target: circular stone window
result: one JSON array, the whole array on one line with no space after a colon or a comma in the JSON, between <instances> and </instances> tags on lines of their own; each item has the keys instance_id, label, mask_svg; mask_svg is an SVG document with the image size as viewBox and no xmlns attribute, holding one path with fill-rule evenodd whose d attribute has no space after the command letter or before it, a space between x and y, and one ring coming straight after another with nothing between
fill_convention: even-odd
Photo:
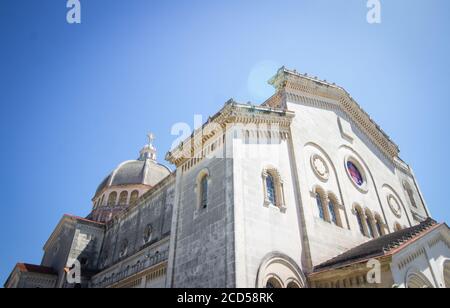
<instances>
[{"instance_id":1,"label":"circular stone window","mask_svg":"<svg viewBox=\"0 0 450 308\"><path fill-rule=\"evenodd\" d=\"M364 173L363 172L364 169L362 167L356 160L352 159L347 159L345 163L345 167L348 175L355 187L362 192L366 192L368 191L367 186L367 181Z\"/></svg>"},{"instance_id":2,"label":"circular stone window","mask_svg":"<svg viewBox=\"0 0 450 308\"><path fill-rule=\"evenodd\" d=\"M314 154L311 158L311 165L313 170L317 177L324 181L327 181L329 177L329 170L328 166L326 162L322 157L317 154Z\"/></svg>"},{"instance_id":3,"label":"circular stone window","mask_svg":"<svg viewBox=\"0 0 450 308\"><path fill-rule=\"evenodd\" d=\"M400 218L402 214L401 207L399 201L392 194L387 197L387 198L389 206L391 210L394 214L396 217Z\"/></svg>"}]
</instances>

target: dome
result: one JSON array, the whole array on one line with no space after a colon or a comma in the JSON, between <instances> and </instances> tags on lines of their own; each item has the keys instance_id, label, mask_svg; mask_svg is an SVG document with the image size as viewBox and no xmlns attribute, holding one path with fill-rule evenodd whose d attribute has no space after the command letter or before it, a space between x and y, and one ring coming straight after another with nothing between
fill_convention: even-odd
<instances>
[{"instance_id":1,"label":"dome","mask_svg":"<svg viewBox=\"0 0 450 308\"><path fill-rule=\"evenodd\" d=\"M151 143L153 137L151 134L150 143L143 148L140 153L140 158L136 160L132 160L121 163L118 167L103 180L96 190L95 196L99 195L104 190L110 187L126 185L144 185L152 187L172 173L169 168L156 162L156 150Z\"/></svg>"},{"instance_id":2,"label":"dome","mask_svg":"<svg viewBox=\"0 0 450 308\"><path fill-rule=\"evenodd\" d=\"M121 164L99 185L96 191L96 196L98 194L108 187L124 185L140 185L154 186L171 173L171 171L165 166L149 160L144 161L138 160L134 160L132 161L128 161Z\"/></svg>"}]
</instances>

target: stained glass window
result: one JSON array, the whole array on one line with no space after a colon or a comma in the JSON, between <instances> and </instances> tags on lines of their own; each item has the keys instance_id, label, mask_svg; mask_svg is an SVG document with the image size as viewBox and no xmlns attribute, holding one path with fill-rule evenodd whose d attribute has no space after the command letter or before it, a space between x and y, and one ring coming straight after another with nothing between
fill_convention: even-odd
<instances>
[{"instance_id":1,"label":"stained glass window","mask_svg":"<svg viewBox=\"0 0 450 308\"><path fill-rule=\"evenodd\" d=\"M349 173L353 180L358 186L362 186L364 184L364 180L362 175L358 168L355 165L355 164L350 161L348 161L347 164L347 168Z\"/></svg>"},{"instance_id":2,"label":"stained glass window","mask_svg":"<svg viewBox=\"0 0 450 308\"><path fill-rule=\"evenodd\" d=\"M336 225L338 224L337 217L335 210L335 206L333 202L333 201L330 200L329 205L328 203L329 210L331 221L332 223Z\"/></svg>"},{"instance_id":3,"label":"stained glass window","mask_svg":"<svg viewBox=\"0 0 450 308\"><path fill-rule=\"evenodd\" d=\"M274 205L276 205L276 194L275 189L274 180L272 175L268 174L266 180L267 197L269 201L270 202Z\"/></svg>"},{"instance_id":4,"label":"stained glass window","mask_svg":"<svg viewBox=\"0 0 450 308\"><path fill-rule=\"evenodd\" d=\"M323 221L325 218L324 211L322 201L322 199L319 193L316 194L316 199L317 205L319 212L319 216Z\"/></svg>"}]
</instances>

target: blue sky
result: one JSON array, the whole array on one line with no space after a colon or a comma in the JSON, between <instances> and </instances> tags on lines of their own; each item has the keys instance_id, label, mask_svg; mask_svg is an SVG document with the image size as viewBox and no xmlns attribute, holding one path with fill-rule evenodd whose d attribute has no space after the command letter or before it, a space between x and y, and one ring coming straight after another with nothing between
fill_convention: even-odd
<instances>
[{"instance_id":1,"label":"blue sky","mask_svg":"<svg viewBox=\"0 0 450 308\"><path fill-rule=\"evenodd\" d=\"M154 131L161 162L173 139L169 132L174 123L185 122L193 125L193 114L212 115L231 97L239 101L260 103L274 91L265 82L282 65L334 82L345 87L401 148L401 156L413 167L433 216L440 221L450 221L447 198L448 185L445 179L450 170L447 160L449 150L448 135L450 129L448 95L450 40L450 1L382 0L382 24L373 26L366 22L366 0L226 0L219 1L179 0L150 1L146 0L82 0L82 25L66 24L66 0L1 0L0 5L0 127L2 174L0 185L2 194L0 233L0 283L4 282L16 261L40 263L44 243L64 213L87 215L91 207L90 200L99 182L121 161L136 158L148 131Z\"/></svg>"}]
</instances>

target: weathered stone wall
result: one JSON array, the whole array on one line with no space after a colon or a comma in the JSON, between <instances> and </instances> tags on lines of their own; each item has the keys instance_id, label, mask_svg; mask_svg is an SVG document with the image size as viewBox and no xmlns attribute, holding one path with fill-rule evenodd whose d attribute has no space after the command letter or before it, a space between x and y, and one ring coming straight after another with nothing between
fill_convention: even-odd
<instances>
[{"instance_id":1,"label":"weathered stone wall","mask_svg":"<svg viewBox=\"0 0 450 308\"><path fill-rule=\"evenodd\" d=\"M143 197L137 205L119 216L108 225L102 250L99 260L100 267L103 271L92 279L91 286L97 288L123 284L127 287L131 286L136 287L163 287L165 283L165 274L152 279L147 274L135 281L126 282L130 277L138 275L159 264L167 261L169 248L169 238L171 230L172 215L175 193L175 174L168 177L147 193Z\"/></svg>"},{"instance_id":2,"label":"weathered stone wall","mask_svg":"<svg viewBox=\"0 0 450 308\"><path fill-rule=\"evenodd\" d=\"M177 185L178 203L174 220L175 232L172 236L173 241L171 249L173 269L169 270L171 276L169 286L174 287L188 288L203 287L211 288L222 287L234 287L234 262L233 245L234 241L232 209L233 205L232 190L233 185L231 168L232 164L231 159L223 158L224 149L223 145L215 149L215 153L211 154L210 158L205 158L185 171L178 167ZM206 171L208 175L208 203L207 208L200 208L198 194L200 189L198 183L199 175Z\"/></svg>"}]
</instances>

